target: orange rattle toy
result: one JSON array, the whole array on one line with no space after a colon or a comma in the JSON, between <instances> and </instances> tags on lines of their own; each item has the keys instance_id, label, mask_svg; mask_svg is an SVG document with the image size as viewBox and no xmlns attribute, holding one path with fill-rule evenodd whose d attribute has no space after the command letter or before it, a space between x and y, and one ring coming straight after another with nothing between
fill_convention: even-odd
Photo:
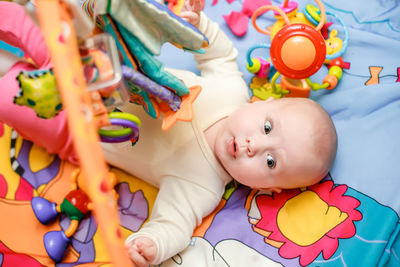
<instances>
[{"instance_id":1,"label":"orange rattle toy","mask_svg":"<svg viewBox=\"0 0 400 267\"><path fill-rule=\"evenodd\" d=\"M252 23L256 30L264 34L271 35L271 31L260 29L256 23L257 16L265 11L272 10L279 14L285 20L285 25L273 36L270 48L270 55L272 63L278 72L287 77L295 79L300 79L308 77L312 75L319 70L324 63L326 56L326 48L325 41L320 31L324 24L326 17L325 10L320 0L316 0L321 12L321 20L316 28L304 23L291 23L287 15L282 9L286 9L285 12L291 12L290 8L294 10L297 9L297 3L285 1L281 6L282 8L274 6L265 6L261 7L255 11L252 17Z\"/></svg>"}]
</instances>

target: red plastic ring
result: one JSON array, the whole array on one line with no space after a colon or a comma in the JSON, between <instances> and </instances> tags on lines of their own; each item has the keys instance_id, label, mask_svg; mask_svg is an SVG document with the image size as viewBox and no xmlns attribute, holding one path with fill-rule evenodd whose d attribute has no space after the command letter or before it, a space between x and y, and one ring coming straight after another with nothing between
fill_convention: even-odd
<instances>
[{"instance_id":1,"label":"red plastic ring","mask_svg":"<svg viewBox=\"0 0 400 267\"><path fill-rule=\"evenodd\" d=\"M306 24L296 23L298 24L291 24L284 27L275 35L271 43L270 54L271 59L274 66L281 74L289 78L298 79L309 77L319 70L324 63L326 56L326 48L325 41L322 35L312 27Z\"/></svg>"}]
</instances>

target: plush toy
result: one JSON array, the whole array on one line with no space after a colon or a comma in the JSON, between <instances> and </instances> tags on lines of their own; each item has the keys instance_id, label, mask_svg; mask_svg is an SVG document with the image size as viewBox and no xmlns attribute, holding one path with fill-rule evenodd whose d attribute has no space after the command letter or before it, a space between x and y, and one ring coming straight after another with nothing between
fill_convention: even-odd
<instances>
[{"instance_id":1,"label":"plush toy","mask_svg":"<svg viewBox=\"0 0 400 267\"><path fill-rule=\"evenodd\" d=\"M50 70L52 66L49 53L41 32L37 26L27 14L22 6L15 3L0 1L0 39L12 46L20 49L24 54L24 58L18 58L7 72L0 80L0 88L1 92L0 105L0 120L15 129L23 138L34 142L45 149L49 154L58 154L61 158L77 164L77 159L76 159L64 112L59 106L60 102L54 91L54 80L51 76ZM37 90L38 85L50 94L50 107L46 112L43 108L44 102L36 98L37 94L32 90Z\"/></svg>"}]
</instances>

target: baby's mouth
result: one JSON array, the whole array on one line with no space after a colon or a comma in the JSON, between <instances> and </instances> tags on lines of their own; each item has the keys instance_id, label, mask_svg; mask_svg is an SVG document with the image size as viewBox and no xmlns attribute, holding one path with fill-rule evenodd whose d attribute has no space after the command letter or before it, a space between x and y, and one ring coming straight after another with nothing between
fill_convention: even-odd
<instances>
[{"instance_id":1,"label":"baby's mouth","mask_svg":"<svg viewBox=\"0 0 400 267\"><path fill-rule=\"evenodd\" d=\"M228 149L228 153L234 158L236 158L236 154L237 152L238 146L235 140L235 138L234 138L229 142Z\"/></svg>"}]
</instances>

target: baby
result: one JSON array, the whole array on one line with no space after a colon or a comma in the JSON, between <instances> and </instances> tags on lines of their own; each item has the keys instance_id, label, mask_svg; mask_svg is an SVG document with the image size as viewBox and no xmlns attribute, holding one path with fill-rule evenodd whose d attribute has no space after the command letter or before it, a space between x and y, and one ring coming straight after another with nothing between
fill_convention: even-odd
<instances>
[{"instance_id":1,"label":"baby","mask_svg":"<svg viewBox=\"0 0 400 267\"><path fill-rule=\"evenodd\" d=\"M337 141L335 128L328 114L313 100L301 98L289 98L249 103L248 89L236 64L237 52L230 41L214 22L210 21L200 10L200 0L186 1L182 16L206 35L210 43L205 54L196 54L195 58L201 77L187 71L168 69L188 86L200 85L203 90L193 105L194 117L191 122L179 122L167 132L161 131L161 121L152 119L138 105L130 104L124 106L121 110L137 115L142 121L140 141L133 147L128 143L102 145L108 162L155 185L159 190L150 219L138 232L131 235L126 242L132 261L139 267L159 263L181 251L188 245L194 229L202 219L216 208L222 196L226 184L233 179L247 186L279 193L283 189L309 186L318 182L327 174L335 157Z\"/></svg>"},{"instance_id":2,"label":"baby","mask_svg":"<svg viewBox=\"0 0 400 267\"><path fill-rule=\"evenodd\" d=\"M181 16L197 27L207 36L210 44L205 53L194 56L202 76L183 70L168 70L182 80L189 86L200 85L203 89L193 105L194 117L191 122L178 122L167 132L161 131L161 120L154 120L144 112L142 107L132 104L125 105L121 110L137 115L142 121L139 141L133 148L129 142L114 144L102 144L108 162L158 187L159 191L152 210L151 219L136 233L127 238L126 244L133 262L139 267L160 263L186 248L190 241L194 228L217 207L227 183L234 179L247 186L279 193L282 189L302 187L314 184L326 175L331 166L335 156L337 139L335 129L329 116L318 104L309 99L289 98L249 103L248 89L236 62L237 51L215 22L210 21L201 11L200 0L191 0L186 2ZM48 53L40 32L19 7L6 2L0 3L0 38L22 49L32 58L35 66L25 62L17 62L0 81L2 96L0 100L0 120L12 126L24 137L46 148L49 153L56 153L62 158L76 163L63 110L52 119L40 119L30 108L14 105L13 100L19 89L16 77L21 70L30 70L38 67L47 68L51 66Z\"/></svg>"}]
</instances>

